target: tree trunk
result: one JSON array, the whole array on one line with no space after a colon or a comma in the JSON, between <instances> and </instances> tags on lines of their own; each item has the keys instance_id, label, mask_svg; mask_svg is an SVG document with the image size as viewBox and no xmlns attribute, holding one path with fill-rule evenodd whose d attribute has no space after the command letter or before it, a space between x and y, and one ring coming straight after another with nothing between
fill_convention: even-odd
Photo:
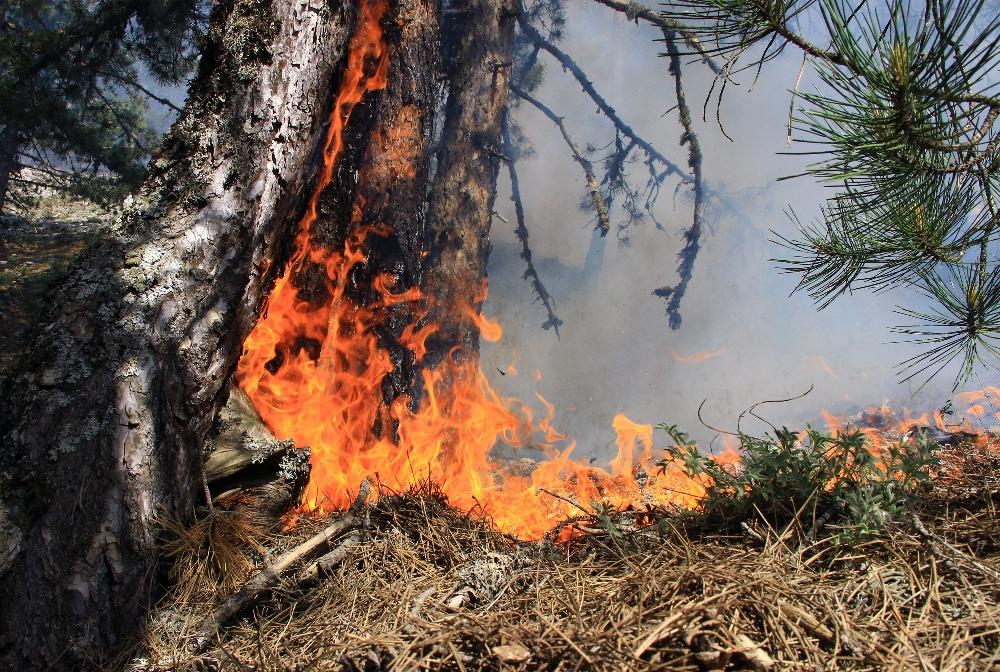
<instances>
[{"instance_id":1,"label":"tree trunk","mask_svg":"<svg viewBox=\"0 0 1000 672\"><path fill-rule=\"evenodd\" d=\"M52 311L36 342L35 357L0 388L0 611L0 669L77 668L104 660L136 635L155 591L157 572L155 515L190 512L197 500L204 439L225 395L243 345L275 277L280 274L317 174L325 131L356 13L353 7L321 0L230 0L216 3L208 43L186 109L166 139L146 181L108 237L96 247L55 294ZM493 187L500 155L499 124L509 80L514 17L512 0L468 0L449 3L449 23L440 30L437 0L398 0L383 23L390 42L388 86L352 113L348 142L328 188L320 195L315 239L336 245L352 222L352 204L363 204L362 220L387 223L394 231L365 264L368 281L389 270L400 284L436 297L428 317L443 325L435 346L443 354L459 345L475 356L478 332L468 315L451 313L485 277ZM382 346L396 353L401 329L421 316L401 305L379 335ZM414 364L400 353L398 369L386 383L389 398L413 388ZM435 108L443 73L449 84L443 115ZM440 134L434 132L435 119L444 117Z\"/></svg>"},{"instance_id":2,"label":"tree trunk","mask_svg":"<svg viewBox=\"0 0 1000 672\"><path fill-rule=\"evenodd\" d=\"M299 194L310 179L332 89L353 18L352 8L298 0L254 0L216 3L209 38L187 108L170 133L143 186L105 241L99 243L54 295L53 309L36 341L35 357L4 384L0 428L4 449L0 459L0 655L1 669L81 669L106 659L141 629L157 573L155 515L167 512L189 513L197 496L203 439L221 402L245 336L258 316L270 262L302 202Z\"/></svg>"},{"instance_id":3,"label":"tree trunk","mask_svg":"<svg viewBox=\"0 0 1000 672\"><path fill-rule=\"evenodd\" d=\"M0 132L0 215L4 212L6 206L10 180L13 173L17 171L19 167L18 156L18 146L13 134L9 129Z\"/></svg>"}]
</instances>

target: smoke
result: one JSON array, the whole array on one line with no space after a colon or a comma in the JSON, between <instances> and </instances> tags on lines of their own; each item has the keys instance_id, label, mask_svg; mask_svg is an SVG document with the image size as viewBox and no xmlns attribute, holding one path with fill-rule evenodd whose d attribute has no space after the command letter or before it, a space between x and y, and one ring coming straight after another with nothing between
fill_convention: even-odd
<instances>
[{"instance_id":1,"label":"smoke","mask_svg":"<svg viewBox=\"0 0 1000 672\"><path fill-rule=\"evenodd\" d=\"M796 396L814 387L805 399L758 409L775 424L820 423L820 409L842 414L884 402L921 410L936 409L949 398L954 371L946 371L916 395L918 383L901 383L893 366L919 351L912 346L895 343L888 327L906 319L892 313L898 303L914 304L914 297L900 293L847 295L820 313L806 295L793 294L796 279L781 275L768 259L781 253L770 232L795 233L785 209L792 208L805 220L817 215L828 190L806 177L779 182L777 178L802 172L808 157L778 156L786 147L789 98L802 62L792 50L766 67L756 84L750 71L727 89L719 115L732 142L719 130L712 102L703 121L700 108L713 80L705 65L684 62L684 80L704 155L704 177L713 194L705 210L702 246L681 311L683 323L678 331L669 329L662 299L652 295L654 288L677 283L677 256L691 221L693 199L689 187L664 189L654 210L662 231L650 219L627 230L628 243L593 236L594 216L580 205L587 195L584 179L553 123L528 105L519 106L514 117L536 150L517 164L535 264L564 324L560 336L541 328L547 314L524 280L508 183L502 179L495 209L506 221L495 219L490 267L490 296L483 310L503 323L506 335L500 343L482 345L483 368L500 393L531 399L535 390L558 407L557 426L579 440L578 452L605 459L614 454L611 419L619 410L641 423L676 422L707 444L716 433L702 426L696 412L704 399L703 419L713 426L733 430L739 413L758 401ZM643 23L638 26L597 3L571 3L562 47L574 57L626 122L679 165L686 165L672 84L658 31ZM579 145L603 146L614 138L612 127L570 77L545 55L546 77L535 95L561 115ZM762 431L764 424L744 422L743 430ZM812 86L808 72L801 87ZM631 167L641 179L642 165ZM980 374L980 383L996 383Z\"/></svg>"},{"instance_id":2,"label":"smoke","mask_svg":"<svg viewBox=\"0 0 1000 672\"><path fill-rule=\"evenodd\" d=\"M541 328L549 317L526 280L507 174L503 170L495 209L505 220L494 219L487 314L500 319L506 331L502 342L482 344L483 370L499 392L531 402L536 391L557 405L556 426L578 439L578 452L605 460L614 454L612 418L620 410L639 423L676 422L707 445L716 435L698 420L698 408L704 399L703 420L716 427L732 430L741 411L758 401L796 396L813 387L811 394L793 402L757 409L775 424L819 423L821 408L840 414L885 402L923 411L941 406L949 397L954 371L946 371L916 395L917 384L900 383L894 365L920 350L893 342L887 328L905 319L892 313L898 303L913 305L915 297L898 292L876 296L865 293L844 297L819 313L806 295L791 295L796 280L780 274L768 260L780 253L769 231L790 234L795 230L785 212L790 206L806 221L815 215L829 191L805 177L779 182L779 177L801 173L808 157L776 155L799 147L786 145L788 105L801 62L798 52L790 51L766 66L755 84L752 71L737 78L741 85L728 87L719 113L730 142L717 126L714 102L701 112L713 78L705 65L684 59L684 82L703 154L704 177L712 194L705 208L702 245L681 310L684 322L677 331L669 329L664 300L651 292L677 283L677 257L692 216L693 200L689 187L674 193L675 181L660 194L655 213L662 230L650 220L627 229L628 244L592 234L595 218L586 205L586 181L553 123L529 105L520 104L513 116L536 150L517 164L534 262L564 324L559 333ZM637 25L595 2L569 2L562 47L585 69L597 88L634 129L680 166L686 166L686 147L681 147L674 88L659 31L644 23ZM579 145L603 146L614 139L613 127L557 63L541 53L547 71L536 96L559 114ZM181 105L186 87L162 87L147 76L143 85ZM175 115L153 101L156 126L166 128ZM999 377L981 374L972 383L997 384ZM762 423L744 421L743 430L763 431ZM800 87L806 91L814 82L808 69ZM641 182L644 166L630 166ZM625 219L620 210L611 227Z\"/></svg>"}]
</instances>

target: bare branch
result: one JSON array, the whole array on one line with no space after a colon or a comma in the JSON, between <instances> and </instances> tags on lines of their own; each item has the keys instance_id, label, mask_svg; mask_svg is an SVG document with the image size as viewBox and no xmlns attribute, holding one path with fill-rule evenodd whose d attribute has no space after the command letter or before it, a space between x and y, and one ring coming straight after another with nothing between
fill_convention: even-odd
<instances>
[{"instance_id":1,"label":"bare branch","mask_svg":"<svg viewBox=\"0 0 1000 672\"><path fill-rule=\"evenodd\" d=\"M626 15L629 20L636 21L641 18L664 31L675 32L682 36L687 45L699 55L704 63L718 76L727 76L724 68L718 65L695 34L683 28L682 24L670 18L634 1L612 0L595 0L599 3Z\"/></svg>"},{"instance_id":2,"label":"bare branch","mask_svg":"<svg viewBox=\"0 0 1000 672\"><path fill-rule=\"evenodd\" d=\"M552 121L560 131L575 160L583 170L590 195L591 205L597 217L602 234L606 235L610 229L610 223L608 209L601 194L598 182L591 162L585 158L567 131L562 117L557 115L543 103L515 85L511 85L511 90L514 94L532 105Z\"/></svg>"},{"instance_id":3,"label":"bare branch","mask_svg":"<svg viewBox=\"0 0 1000 672\"><path fill-rule=\"evenodd\" d=\"M669 58L669 70L675 81L678 111L683 130L680 142L689 146L688 163L694 176L694 207L691 227L684 234L685 244L678 256L680 260L678 268L679 282L673 287L664 287L654 290L654 294L667 300L667 311L670 327L675 330L680 327L682 320L679 307L693 273L694 263L700 248L700 239L702 231L702 209L704 198L704 189L702 179L702 154L698 138L693 128L693 123L683 87L680 57L673 31L664 31L664 37Z\"/></svg>"},{"instance_id":4,"label":"bare branch","mask_svg":"<svg viewBox=\"0 0 1000 672\"><path fill-rule=\"evenodd\" d=\"M622 134L632 140L652 159L660 163L671 173L676 175L686 182L693 182L693 177L667 158L647 141L641 137L619 117L617 113L597 91L584 72L571 57L542 36L525 18L523 7L518 3L518 22L524 35L536 46L550 54L568 71L575 77L585 93L593 100L600 110L615 126Z\"/></svg>"},{"instance_id":5,"label":"bare branch","mask_svg":"<svg viewBox=\"0 0 1000 672\"><path fill-rule=\"evenodd\" d=\"M546 329L552 328L559 338L559 327L564 323L555 313L552 298L545 287L532 261L532 254L529 244L529 233L525 223L525 217L518 176L515 165L515 153L511 142L508 116L504 115L502 123L502 133L503 151L509 158L506 162L511 184L511 199L514 204L517 223L515 234L522 246L521 257L525 262L527 267L523 277L530 282L535 293L547 312L548 319L542 326Z\"/></svg>"}]
</instances>

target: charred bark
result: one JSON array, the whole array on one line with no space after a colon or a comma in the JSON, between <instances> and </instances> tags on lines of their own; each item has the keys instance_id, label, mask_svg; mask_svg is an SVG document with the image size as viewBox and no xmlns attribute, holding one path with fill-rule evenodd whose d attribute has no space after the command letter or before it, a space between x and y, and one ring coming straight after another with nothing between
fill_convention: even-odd
<instances>
[{"instance_id":1,"label":"charred bark","mask_svg":"<svg viewBox=\"0 0 1000 672\"><path fill-rule=\"evenodd\" d=\"M204 437L222 401L243 340L256 319L289 222L293 221L323 127L332 87L353 19L349 6L291 0L216 3L202 65L184 113L168 136L145 182L105 241L97 245L54 296L54 308L36 342L36 358L3 384L0 421L0 669L81 669L106 659L141 628L157 570L155 515L162 512L190 512L197 495Z\"/></svg>"},{"instance_id":2,"label":"charred bark","mask_svg":"<svg viewBox=\"0 0 1000 672\"><path fill-rule=\"evenodd\" d=\"M54 307L37 342L37 358L3 385L0 428L0 669L74 668L104 660L141 627L145 609L155 593L157 513L188 513L197 501L205 438L224 399L245 339L258 318L271 281L282 272L320 162L325 129L356 11L348 5L310 0L251 0L216 3L207 48L186 109L169 135L144 184L106 240L98 244L54 297ZM401 365L385 385L387 399L411 390L415 376L413 357L397 345L401 330L416 319L433 320L442 326L435 345L441 356L458 346L475 356L478 334L474 319L451 311L469 304L469 288L479 287L485 274L494 183L500 159L500 123L507 96L514 22L512 0L469 0L450 4L451 28L442 38L438 0L399 0L383 23L391 44L388 87L367 97L351 115L346 148L321 199L313 242L334 248L357 221L382 224L394 232L375 241L352 286L362 303L377 277L389 274L400 288L420 288L432 302L393 306L379 339ZM293 280L302 297L320 303L324 289L304 271ZM443 79L448 87L440 135L433 132Z\"/></svg>"},{"instance_id":3,"label":"charred bark","mask_svg":"<svg viewBox=\"0 0 1000 672\"><path fill-rule=\"evenodd\" d=\"M516 13L514 0L467 0L450 6L455 18L445 35L447 46L445 56L449 86L437 163L438 168L431 191L430 210L430 243L423 286L428 296L435 297L428 317L442 327L435 340L438 356L459 347L468 356L477 356L479 331L474 322L456 311L468 306L470 301L470 289L482 287L489 251L489 236L495 193L494 186L503 156L501 134L503 113L506 108L513 63L512 49Z\"/></svg>"}]
</instances>

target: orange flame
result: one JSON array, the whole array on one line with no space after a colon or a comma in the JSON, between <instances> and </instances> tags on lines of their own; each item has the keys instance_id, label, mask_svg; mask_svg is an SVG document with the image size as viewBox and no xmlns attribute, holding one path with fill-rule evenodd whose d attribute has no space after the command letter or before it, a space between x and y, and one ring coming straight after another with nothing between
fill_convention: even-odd
<instances>
[{"instance_id":1,"label":"orange flame","mask_svg":"<svg viewBox=\"0 0 1000 672\"><path fill-rule=\"evenodd\" d=\"M526 539L537 539L562 520L599 501L621 508L649 505L696 507L705 493L706 481L687 477L676 463L652 469L655 449L652 425L636 424L620 413L612 421L618 452L606 471L574 457L575 442L554 427L555 407L537 394L543 413L536 419L530 405L502 397L493 389L475 361L449 358L435 368L422 370L421 396L416 400L402 395L387 403L383 390L395 364L378 336L391 306L411 305L415 314L426 315L428 298L415 289L397 290L397 277L381 274L370 282L374 298L360 306L348 293L352 271L366 263L373 239L393 234L384 224L362 222L364 201L360 197L352 211L350 233L340 248L332 251L312 243L311 230L317 219L320 195L330 184L343 147L343 132L355 106L369 93L386 87L389 51L381 30L389 0L361 0L357 30L350 42L347 65L331 114L321 171L298 230L285 274L277 280L262 316L246 341L236 377L275 436L311 448L312 473L298 510L327 512L350 505L350 494L365 477L400 492L432 478L455 506L488 515L499 529ZM412 179L404 157L386 148L400 140L391 134L371 134L368 154L392 159L377 170ZM397 340L421 362L428 352L427 341L441 325L411 323ZM471 306L458 309L474 321L484 339L500 339L503 329L474 309L485 297L485 287L469 290ZM493 454L499 446L513 451L530 450L543 458L527 476ZM322 300L301 294L296 282L304 271L317 268L325 273ZM697 362L721 355L722 351L673 356L680 362ZM728 445L719 462L729 465L739 459L734 445ZM945 424L940 414L913 422ZM561 531L560 540L573 536L569 528ZM358 177L385 181L374 173ZM841 421L828 415L831 426Z\"/></svg>"},{"instance_id":2,"label":"orange flame","mask_svg":"<svg viewBox=\"0 0 1000 672\"><path fill-rule=\"evenodd\" d=\"M683 364L690 364L699 363L716 358L724 354L725 350L721 349L719 350L698 352L687 355L680 355L675 351L671 351L671 355L674 361Z\"/></svg>"},{"instance_id":3,"label":"orange flame","mask_svg":"<svg viewBox=\"0 0 1000 672\"><path fill-rule=\"evenodd\" d=\"M422 372L422 397L415 402L404 395L386 404L382 385L395 366L375 334L390 306L412 303L417 313L425 312L427 299L415 290L397 291L394 275L378 275L371 284L376 299L359 306L347 294L351 271L365 263L372 238L392 234L385 226L361 222L363 201L354 206L350 234L342 249L331 251L312 244L310 233L317 219L320 194L330 183L343 146L343 132L353 109L367 93L387 86L388 50L380 24L388 9L388 0L362 0L356 32L350 41L347 65L332 111L323 154L324 163L297 234L285 274L276 282L262 317L246 341L236 376L273 434L311 448L312 471L299 510L326 512L349 505L349 492L368 476L393 489L404 490L432 478L456 507L481 510L502 530L530 540L539 537L561 520L600 500L621 507L639 503L695 505L705 488L671 467L660 476L637 479L638 468L649 463L653 454L653 427L631 422L621 414L615 417L618 451L610 473L573 458L574 442L553 427L554 406L538 395L545 412L536 421L529 405L497 395L475 362L452 360ZM310 264L324 268L327 296L320 306L300 295L294 279ZM527 476L490 455L501 444L512 450L533 449L546 458ZM410 324L398 339L420 362L427 353L427 340L439 326ZM470 306L460 310L473 320L485 340L500 340L502 328ZM384 157L393 138L371 135L370 154ZM484 287L468 292L473 306L486 297ZM392 173L413 176L403 165L395 167Z\"/></svg>"}]
</instances>

